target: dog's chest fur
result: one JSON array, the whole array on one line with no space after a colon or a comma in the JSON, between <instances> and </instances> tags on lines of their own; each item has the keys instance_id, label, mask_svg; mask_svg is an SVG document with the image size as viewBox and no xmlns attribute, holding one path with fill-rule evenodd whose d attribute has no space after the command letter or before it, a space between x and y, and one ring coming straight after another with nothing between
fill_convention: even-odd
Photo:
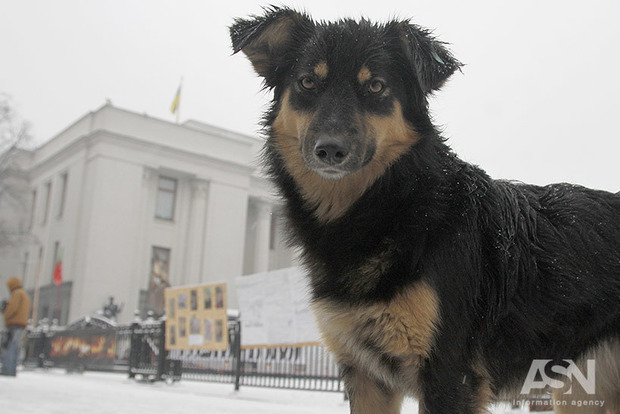
<instances>
[{"instance_id":1,"label":"dog's chest fur","mask_svg":"<svg viewBox=\"0 0 620 414\"><path fill-rule=\"evenodd\" d=\"M344 304L328 299L320 299L315 302L313 307L325 343L336 356L342 366L353 366L360 367L373 376L387 384L397 387L417 388L417 372L423 359L429 356L433 344L437 323L439 319L439 304L436 292L426 282L420 281L406 289L387 302L360 305Z\"/></svg>"}]
</instances>

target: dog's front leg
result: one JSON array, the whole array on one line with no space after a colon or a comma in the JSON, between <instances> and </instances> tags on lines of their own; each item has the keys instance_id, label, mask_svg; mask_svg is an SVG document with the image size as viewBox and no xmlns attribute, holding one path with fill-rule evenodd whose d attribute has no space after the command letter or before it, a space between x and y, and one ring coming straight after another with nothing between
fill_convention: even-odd
<instances>
[{"instance_id":1,"label":"dog's front leg","mask_svg":"<svg viewBox=\"0 0 620 414\"><path fill-rule=\"evenodd\" d=\"M346 367L343 371L343 377L347 393L350 400L350 410L351 414L399 414L402 402L404 397L403 393L396 391L362 371L352 367Z\"/></svg>"},{"instance_id":2,"label":"dog's front leg","mask_svg":"<svg viewBox=\"0 0 620 414\"><path fill-rule=\"evenodd\" d=\"M493 397L488 378L475 370L456 366L452 369L446 369L439 366L433 366L429 365L422 380L422 397L420 401L419 414L479 414L488 413L487 407Z\"/></svg>"}]
</instances>

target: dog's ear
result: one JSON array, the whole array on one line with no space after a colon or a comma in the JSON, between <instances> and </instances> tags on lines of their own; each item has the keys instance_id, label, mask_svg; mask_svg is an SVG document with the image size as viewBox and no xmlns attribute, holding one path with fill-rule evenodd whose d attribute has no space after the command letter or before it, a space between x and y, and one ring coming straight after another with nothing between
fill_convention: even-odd
<instances>
[{"instance_id":1,"label":"dog's ear","mask_svg":"<svg viewBox=\"0 0 620 414\"><path fill-rule=\"evenodd\" d=\"M236 19L230 29L230 34L234 53L241 51L248 57L257 73L264 78L267 86L273 86L273 81L277 74L286 68L290 52L297 42L314 24L307 16L287 8L272 7L265 9L264 16L252 16L248 19Z\"/></svg>"},{"instance_id":2,"label":"dog's ear","mask_svg":"<svg viewBox=\"0 0 620 414\"><path fill-rule=\"evenodd\" d=\"M438 90L453 73L464 65L456 59L446 47L446 44L435 39L432 35L430 31L408 22L400 22L395 25L399 33L399 38L406 57L415 71L422 92L426 94L435 90Z\"/></svg>"}]
</instances>

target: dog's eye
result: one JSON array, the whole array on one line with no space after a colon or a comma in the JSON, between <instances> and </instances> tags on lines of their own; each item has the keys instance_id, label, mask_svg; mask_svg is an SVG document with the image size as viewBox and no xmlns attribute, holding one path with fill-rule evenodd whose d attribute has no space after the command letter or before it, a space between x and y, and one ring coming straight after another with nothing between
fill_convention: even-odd
<instances>
[{"instance_id":1,"label":"dog's eye","mask_svg":"<svg viewBox=\"0 0 620 414\"><path fill-rule=\"evenodd\" d=\"M368 86L368 90L373 94L377 94L383 91L385 87L384 83L380 80L378 79L374 79L372 80L371 80Z\"/></svg>"},{"instance_id":2,"label":"dog's eye","mask_svg":"<svg viewBox=\"0 0 620 414\"><path fill-rule=\"evenodd\" d=\"M315 80L310 77L306 76L301 79L300 82L299 82L302 88L307 90L311 90L315 89L316 85Z\"/></svg>"}]
</instances>

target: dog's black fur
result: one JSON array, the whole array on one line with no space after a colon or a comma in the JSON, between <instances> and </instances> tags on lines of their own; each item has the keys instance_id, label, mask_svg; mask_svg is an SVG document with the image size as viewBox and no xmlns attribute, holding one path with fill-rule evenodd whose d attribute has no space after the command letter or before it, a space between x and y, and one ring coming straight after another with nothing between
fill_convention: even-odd
<instances>
[{"instance_id":1,"label":"dog's black fur","mask_svg":"<svg viewBox=\"0 0 620 414\"><path fill-rule=\"evenodd\" d=\"M342 312L390 305L403 292L423 281L439 301L427 355L422 353L416 365L415 385L409 382L407 358L385 345L390 339L379 338L382 320L369 317L348 342L330 346L343 365L354 412L373 412L370 403L359 396L370 382L373 393L389 405L396 395L413 394L420 399L421 413L479 413L491 399L522 385L533 359L578 360L585 352L620 337L620 196L565 183L541 187L491 179L484 171L459 159L445 143L429 117L427 97L462 66L429 32L407 22L394 21L383 25L345 20L333 23L316 23L303 14L284 8L270 8L261 16L234 22L231 35L235 52L244 50L275 97L265 119L267 139L264 155L268 172L283 196L293 241L302 248L319 314L323 305ZM321 197L331 193L305 191L303 178L328 185L352 174L362 175L382 144L375 137L377 131L364 125L365 117L389 117L402 108L403 123L412 128L415 139L384 166L383 170L339 212L320 207ZM300 134L298 155L283 150L280 140L284 134L277 119L293 112ZM321 159L317 150L324 136L337 136L336 146L352 154L343 165ZM301 158L309 171L293 173L289 157ZM368 258L379 258L372 271L368 272ZM373 76L369 81L360 70L365 64ZM377 365L363 365L373 358L359 355L376 355ZM370 367L381 366L383 370L375 375ZM345 344L354 344L360 351L350 351ZM327 75L317 68L319 64L325 64ZM397 412L395 407L382 412Z\"/></svg>"}]
</instances>

